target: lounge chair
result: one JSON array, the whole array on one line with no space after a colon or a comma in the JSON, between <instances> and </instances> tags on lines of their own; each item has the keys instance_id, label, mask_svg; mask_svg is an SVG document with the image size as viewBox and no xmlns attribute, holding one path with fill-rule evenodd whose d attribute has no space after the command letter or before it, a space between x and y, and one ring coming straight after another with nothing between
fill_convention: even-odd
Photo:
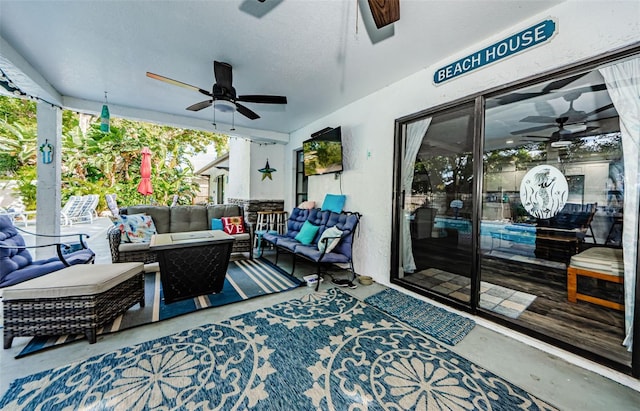
<instances>
[{"instance_id":1,"label":"lounge chair","mask_svg":"<svg viewBox=\"0 0 640 411\"><path fill-rule=\"evenodd\" d=\"M119 215L119 208L117 202L117 195L115 194L107 194L106 193L105 198L107 205L113 216L114 217L120 216Z\"/></svg>"},{"instance_id":2,"label":"lounge chair","mask_svg":"<svg viewBox=\"0 0 640 411\"><path fill-rule=\"evenodd\" d=\"M62 219L61 224L66 225L72 225L73 223L86 222L93 223L93 218L97 217L96 207L97 207L99 199L98 195L92 194L91 195L79 196L71 196L67 202L63 207L61 211L61 217Z\"/></svg>"},{"instance_id":3,"label":"lounge chair","mask_svg":"<svg viewBox=\"0 0 640 411\"><path fill-rule=\"evenodd\" d=\"M84 240L89 236L85 234L68 234L59 236L29 233L15 226L7 215L0 215L0 288L9 286L59 270L72 265L94 263L95 253L88 248ZM46 259L34 261L27 248L41 248L43 247L56 247L57 256ZM49 244L32 246L26 246L20 231L33 235L50 238L53 242ZM77 243L64 243L60 240L64 237L77 237ZM76 245L79 250L71 251Z\"/></svg>"}]
</instances>

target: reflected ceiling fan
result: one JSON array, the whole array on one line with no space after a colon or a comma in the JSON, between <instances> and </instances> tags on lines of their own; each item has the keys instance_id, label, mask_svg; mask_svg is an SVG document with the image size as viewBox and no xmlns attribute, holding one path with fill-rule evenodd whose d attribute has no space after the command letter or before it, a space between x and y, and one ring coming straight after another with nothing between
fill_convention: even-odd
<instances>
[{"instance_id":1,"label":"reflected ceiling fan","mask_svg":"<svg viewBox=\"0 0 640 411\"><path fill-rule=\"evenodd\" d=\"M571 144L571 140L586 135L584 134L597 129L600 127L592 126L587 126L586 123L575 123L570 125L565 124L569 121L569 117L565 116L554 119L556 130L549 137L541 136L525 136L527 142L537 142L548 141L552 147L565 147ZM542 127L547 128L552 126L550 124ZM565 125L569 126L565 129Z\"/></svg>"},{"instance_id":2,"label":"reflected ceiling fan","mask_svg":"<svg viewBox=\"0 0 640 411\"><path fill-rule=\"evenodd\" d=\"M503 105L517 102L545 95L559 91L561 92L563 88L590 73L588 72L584 72L576 75L550 82L539 92L515 93L511 93L497 98L500 105ZM593 92L606 90L606 84L596 84L582 87L571 91L581 94L589 91Z\"/></svg>"},{"instance_id":3,"label":"reflected ceiling fan","mask_svg":"<svg viewBox=\"0 0 640 411\"><path fill-rule=\"evenodd\" d=\"M557 117L547 116L529 116L520 120L521 122L536 123L543 123L543 125L515 131L510 134L515 135L521 135L535 132L557 127L557 130L552 133L549 137L539 136L525 136L531 138L547 140L554 142L565 141L567 138L575 133L581 133L572 137L580 136L584 133L592 131L599 127L587 126L588 118L594 115L610 109L614 107L612 103L601 107L588 113L574 109L573 105L574 101L580 97L583 91L577 90L566 93L563 96L564 100L570 103L568 110Z\"/></svg>"},{"instance_id":4,"label":"reflected ceiling fan","mask_svg":"<svg viewBox=\"0 0 640 411\"><path fill-rule=\"evenodd\" d=\"M150 72L146 73L147 77L199 92L211 98L197 103L185 108L191 111L198 111L213 105L215 109L225 112L237 112L252 120L260 118L258 114L239 102L269 104L287 104L287 98L283 96L267 95L245 95L237 96L236 91L232 84L232 67L229 63L214 61L213 65L214 69L215 82L211 92L198 87Z\"/></svg>"}]
</instances>

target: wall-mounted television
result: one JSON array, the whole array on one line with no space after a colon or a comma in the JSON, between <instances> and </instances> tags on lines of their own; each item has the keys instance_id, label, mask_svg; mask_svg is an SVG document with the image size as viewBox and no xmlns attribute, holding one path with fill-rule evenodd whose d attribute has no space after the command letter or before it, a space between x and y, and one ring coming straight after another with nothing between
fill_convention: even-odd
<instances>
[{"instance_id":1,"label":"wall-mounted television","mask_svg":"<svg viewBox=\"0 0 640 411\"><path fill-rule=\"evenodd\" d=\"M305 176L328 174L329 173L338 173L343 171L343 156L341 132L341 126L334 128L326 128L312 135L312 138L303 142L303 155Z\"/></svg>"}]
</instances>

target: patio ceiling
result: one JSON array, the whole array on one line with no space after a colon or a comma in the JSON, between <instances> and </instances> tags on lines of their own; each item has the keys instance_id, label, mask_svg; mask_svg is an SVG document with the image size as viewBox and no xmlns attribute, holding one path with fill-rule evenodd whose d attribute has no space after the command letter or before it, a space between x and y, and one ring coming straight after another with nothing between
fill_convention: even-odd
<instances>
[{"instance_id":1,"label":"patio ceiling","mask_svg":"<svg viewBox=\"0 0 640 411\"><path fill-rule=\"evenodd\" d=\"M287 142L289 133L342 107L561 2L557 0L519 1L435 1L401 0L399 21L378 31L373 24L366 0L334 1L255 0L233 1L18 1L0 0L0 68L23 90L29 94L73 110L98 113L107 90L111 115L212 130L213 107L192 113L184 108L207 98L200 93L148 78L144 73L151 71L210 91L214 82L213 60L224 61L233 65L233 82L238 94L261 94L284 95L289 99L286 106L248 103L244 104L262 117L252 121L237 113L234 117L237 133ZM227 131L232 121L231 113L215 112L219 131Z\"/></svg>"}]
</instances>

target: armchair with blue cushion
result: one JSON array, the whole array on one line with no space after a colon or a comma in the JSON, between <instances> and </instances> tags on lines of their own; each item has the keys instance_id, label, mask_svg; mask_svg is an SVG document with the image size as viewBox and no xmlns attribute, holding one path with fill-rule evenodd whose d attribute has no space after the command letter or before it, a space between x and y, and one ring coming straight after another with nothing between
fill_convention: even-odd
<instances>
[{"instance_id":1,"label":"armchair with blue cushion","mask_svg":"<svg viewBox=\"0 0 640 411\"><path fill-rule=\"evenodd\" d=\"M9 286L59 270L72 265L93 263L95 259L95 253L86 246L85 239L90 236L83 234L48 235L30 233L14 226L9 216L0 215L0 289ZM34 261L28 248L41 248L44 247L56 247L57 256L45 259ZM51 238L52 243L27 247L20 232L42 237ZM77 237L77 242L72 245L78 244L80 249L73 252L71 243L60 242L63 237Z\"/></svg>"}]
</instances>

